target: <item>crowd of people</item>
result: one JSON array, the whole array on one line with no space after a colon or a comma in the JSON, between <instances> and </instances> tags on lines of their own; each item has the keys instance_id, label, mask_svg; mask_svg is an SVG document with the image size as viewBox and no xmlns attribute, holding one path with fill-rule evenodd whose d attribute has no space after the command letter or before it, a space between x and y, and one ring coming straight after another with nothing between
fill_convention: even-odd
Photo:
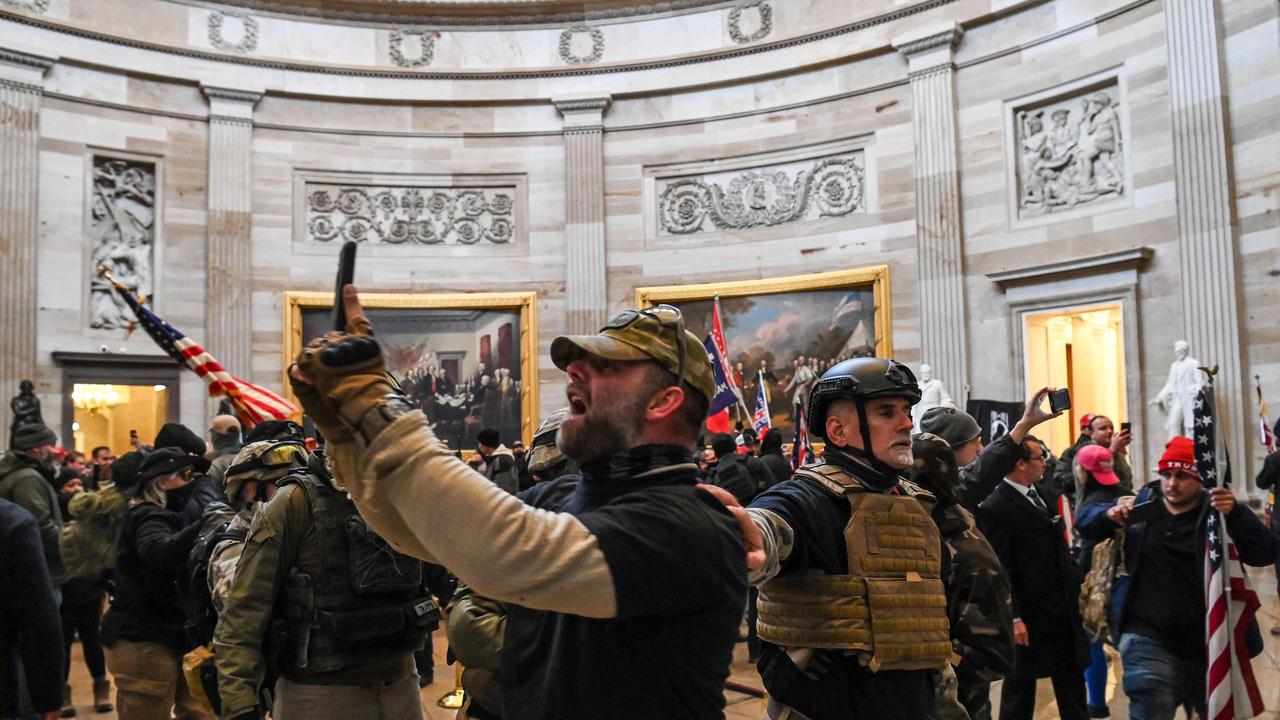
<instances>
[{"instance_id":1,"label":"crowd of people","mask_svg":"<svg viewBox=\"0 0 1280 720\"><path fill-rule=\"evenodd\" d=\"M290 420L265 421L246 431L232 415L213 418L208 441L175 422L118 459L105 447L85 456L59 450L55 433L38 422L17 428L0 463L0 718L69 717L77 712L68 679L73 638L80 637L97 713L115 709L122 720L162 718L422 718L421 688L432 679L431 637L442 619L467 692L460 719L722 718L734 644L745 641L767 692L767 718L979 720L992 717L992 684L1000 680L1000 718L1030 720L1039 678L1050 678L1061 718L1107 717L1107 643L1118 648L1131 718L1154 720L1205 712L1203 537L1223 521L1246 565L1275 562L1278 534L1224 487L1204 488L1189 437L1170 440L1151 479L1126 461L1131 430L1097 414L1082 417L1078 442L1056 459L1031 431L1060 414L1043 409L1051 387L1033 393L1013 429L984 447L978 422L956 407L933 407L913 422L921 387L909 367L888 358L851 357L802 378L809 431L825 444L819 457L793 468L778 430L705 436L704 423L715 386L707 352L672 306L624 312L597 334L561 336L550 345L551 361L567 374L566 407L542 420L527 449L489 425L476 432L477 453L465 459L432 431L433 419L396 389L352 287L346 289L347 331L315 339L297 356L290 382L318 434L309 438ZM1257 480L1264 489L1280 481L1280 454L1273 454ZM1251 655L1262 650L1256 623L1247 638Z\"/></svg>"}]
</instances>

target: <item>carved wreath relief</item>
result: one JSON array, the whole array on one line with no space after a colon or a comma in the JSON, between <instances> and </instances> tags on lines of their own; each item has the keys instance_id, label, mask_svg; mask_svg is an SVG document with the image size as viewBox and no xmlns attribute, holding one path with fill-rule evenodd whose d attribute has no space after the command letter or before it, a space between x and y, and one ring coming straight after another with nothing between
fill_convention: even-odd
<instances>
[{"instance_id":1,"label":"carved wreath relief","mask_svg":"<svg viewBox=\"0 0 1280 720\"><path fill-rule=\"evenodd\" d=\"M39 14L45 13L48 9L50 4L50 0L0 0L0 4L20 11L24 11Z\"/></svg>"},{"instance_id":2,"label":"carved wreath relief","mask_svg":"<svg viewBox=\"0 0 1280 720\"><path fill-rule=\"evenodd\" d=\"M1018 209L1020 217L1032 217L1067 210L1085 204L1119 198L1125 193L1125 175L1123 165L1123 143L1117 85L1113 84L1044 105L1014 110L1017 136Z\"/></svg>"},{"instance_id":3,"label":"carved wreath relief","mask_svg":"<svg viewBox=\"0 0 1280 720\"><path fill-rule=\"evenodd\" d=\"M246 13L230 10L212 12L208 19L208 40L216 48L227 51L241 53L253 52L257 47L259 29L257 21ZM224 38L226 22L228 18L241 25L241 34L239 40L235 42L230 42Z\"/></svg>"},{"instance_id":4,"label":"carved wreath relief","mask_svg":"<svg viewBox=\"0 0 1280 720\"><path fill-rule=\"evenodd\" d=\"M596 62L602 58L605 47L603 32L599 29L583 25L578 25L566 29L559 35L558 50L559 57L562 61L569 64L579 64ZM587 55L579 55L574 53L574 37L584 33L590 35L591 49Z\"/></svg>"},{"instance_id":5,"label":"carved wreath relief","mask_svg":"<svg viewBox=\"0 0 1280 720\"><path fill-rule=\"evenodd\" d=\"M482 242L504 244L512 242L515 234L514 187L455 188L351 186L307 183L306 199L308 239L320 242L343 240L388 244L453 244L472 245Z\"/></svg>"},{"instance_id":6,"label":"carved wreath relief","mask_svg":"<svg viewBox=\"0 0 1280 720\"><path fill-rule=\"evenodd\" d=\"M389 40L389 54L392 62L397 66L409 68L425 67L431 64L434 54L436 33L424 30L396 30L391 33ZM405 54L405 46L409 38L418 38L420 49L417 57L410 57Z\"/></svg>"},{"instance_id":7,"label":"carved wreath relief","mask_svg":"<svg viewBox=\"0 0 1280 720\"><path fill-rule=\"evenodd\" d=\"M762 0L755 0L744 5L732 8L728 14L728 29L731 39L737 44L743 44L759 40L769 35L772 30L772 9L769 3ZM743 32L743 10L754 10L758 17L757 26L751 33Z\"/></svg>"},{"instance_id":8,"label":"carved wreath relief","mask_svg":"<svg viewBox=\"0 0 1280 720\"><path fill-rule=\"evenodd\" d=\"M106 266L113 277L149 304L154 286L153 253L155 230L155 164L95 156L93 160L93 187L90 202L92 261L90 266L91 312L90 327L101 329L125 328L133 319L133 314L108 283L97 275L98 268Z\"/></svg>"},{"instance_id":9,"label":"carved wreath relief","mask_svg":"<svg viewBox=\"0 0 1280 720\"><path fill-rule=\"evenodd\" d=\"M689 234L708 231L773 226L799 221L841 216L865 210L863 157L861 151L804 162L797 170L795 163L782 166L755 168L743 171L671 179L659 182L658 228L659 234Z\"/></svg>"}]
</instances>

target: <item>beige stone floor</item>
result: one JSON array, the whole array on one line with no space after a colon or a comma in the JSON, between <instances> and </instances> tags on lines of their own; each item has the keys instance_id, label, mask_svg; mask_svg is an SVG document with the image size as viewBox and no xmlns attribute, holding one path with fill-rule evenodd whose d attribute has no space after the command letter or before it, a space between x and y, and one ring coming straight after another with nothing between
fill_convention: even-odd
<instances>
[{"instance_id":1,"label":"beige stone floor","mask_svg":"<svg viewBox=\"0 0 1280 720\"><path fill-rule=\"evenodd\" d=\"M1275 594L1275 577L1270 568L1250 571L1263 603L1259 618L1264 635L1266 646L1263 654L1253 660L1255 673L1261 686L1267 710L1263 717L1280 720L1280 639L1269 634L1270 628L1280 623L1280 605ZM437 707L436 701L453 688L454 670L445 664L445 644L442 633L437 633L435 647L436 681L421 691L427 720L449 720L455 713ZM91 681L83 663L78 642L73 650L72 676L73 697L78 709L78 717L96 720L116 720L116 713L97 714L91 708ZM726 689L726 717L732 720L757 720L762 717L762 702L757 697ZM1126 718L1128 705L1120 685L1121 674L1118 659L1113 655L1108 694L1112 718ZM760 688L760 680L753 667L746 662L745 644L739 644L736 649L731 682ZM1039 687L1036 720L1049 720L1058 716L1048 681L1042 680ZM993 696L998 708L999 684L993 687Z\"/></svg>"}]
</instances>

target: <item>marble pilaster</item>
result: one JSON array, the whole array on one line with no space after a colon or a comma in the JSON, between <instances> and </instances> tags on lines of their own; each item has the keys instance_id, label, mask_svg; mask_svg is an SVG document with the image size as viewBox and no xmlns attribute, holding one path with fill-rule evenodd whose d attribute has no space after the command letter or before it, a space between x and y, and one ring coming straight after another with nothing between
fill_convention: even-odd
<instances>
[{"instance_id":1,"label":"marble pilaster","mask_svg":"<svg viewBox=\"0 0 1280 720\"><path fill-rule=\"evenodd\" d=\"M1245 447L1247 386L1242 382L1243 356L1239 326L1238 288L1240 269L1236 260L1234 176L1229 165L1231 151L1223 73L1219 2L1171 2L1164 5L1168 56L1169 94L1172 118L1179 249L1182 272L1182 305L1185 339L1189 342L1192 354L1208 366L1219 366L1216 382L1222 434L1236 467L1236 482L1252 484Z\"/></svg>"},{"instance_id":2,"label":"marble pilaster","mask_svg":"<svg viewBox=\"0 0 1280 720\"><path fill-rule=\"evenodd\" d=\"M17 394L20 381L24 379L37 380L37 331L38 167L39 126L44 75L55 59L0 49L0 265L5 269L0 274L0 382L0 426L7 435L10 420L9 399Z\"/></svg>"},{"instance_id":3,"label":"marble pilaster","mask_svg":"<svg viewBox=\"0 0 1280 720\"><path fill-rule=\"evenodd\" d=\"M609 94L552 98L563 118L565 157L566 325L569 333L595 333L607 321L606 264L603 147L603 115L611 100Z\"/></svg>"},{"instance_id":4,"label":"marble pilaster","mask_svg":"<svg viewBox=\"0 0 1280 720\"><path fill-rule=\"evenodd\" d=\"M234 375L249 376L251 368L251 219L253 188L252 164L253 108L261 97L260 93L206 86L202 88L209 102L208 214L206 256L206 347Z\"/></svg>"},{"instance_id":5,"label":"marble pilaster","mask_svg":"<svg viewBox=\"0 0 1280 720\"><path fill-rule=\"evenodd\" d=\"M934 29L894 39L893 45L907 58L913 105L914 177L920 299L921 361L931 365L939 378L963 406L968 396L967 322L963 281L963 258L954 65L953 50L963 34L958 25L953 24L941 30Z\"/></svg>"}]
</instances>

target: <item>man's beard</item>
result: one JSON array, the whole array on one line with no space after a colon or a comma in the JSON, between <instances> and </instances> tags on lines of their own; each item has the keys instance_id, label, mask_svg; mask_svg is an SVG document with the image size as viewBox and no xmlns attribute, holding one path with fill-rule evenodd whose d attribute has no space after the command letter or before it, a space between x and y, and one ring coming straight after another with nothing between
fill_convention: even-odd
<instances>
[{"instance_id":1,"label":"man's beard","mask_svg":"<svg viewBox=\"0 0 1280 720\"><path fill-rule=\"evenodd\" d=\"M572 416L562 424L557 434L557 446L567 457L582 466L633 446L643 427L643 412L648 399L636 391L630 396L600 403L591 402L586 412L579 416Z\"/></svg>"},{"instance_id":2,"label":"man's beard","mask_svg":"<svg viewBox=\"0 0 1280 720\"><path fill-rule=\"evenodd\" d=\"M912 449L910 446L894 446L888 450L884 459L885 463L898 470L905 471L911 468L914 460Z\"/></svg>"}]
</instances>

